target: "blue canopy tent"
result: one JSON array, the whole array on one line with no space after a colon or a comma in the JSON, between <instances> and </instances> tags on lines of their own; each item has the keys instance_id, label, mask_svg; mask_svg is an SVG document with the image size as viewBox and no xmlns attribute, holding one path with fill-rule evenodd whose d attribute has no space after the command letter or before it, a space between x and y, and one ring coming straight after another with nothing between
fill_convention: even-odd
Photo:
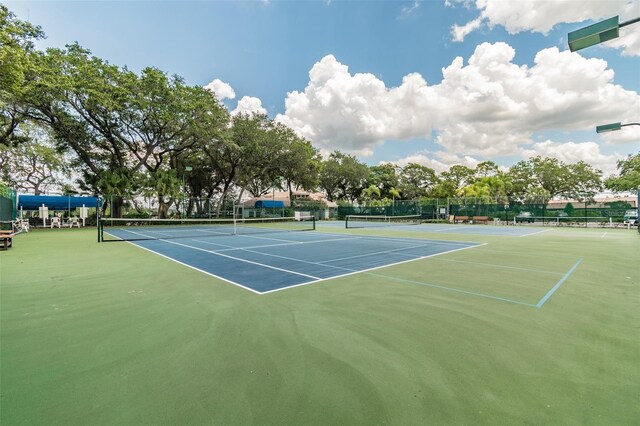
<instances>
[{"instance_id":1,"label":"blue canopy tent","mask_svg":"<svg viewBox=\"0 0 640 426\"><path fill-rule=\"evenodd\" d=\"M18 194L18 209L27 210L36 210L43 205L54 211L59 210L69 210L84 206L89 207L97 207L98 205L99 198L95 197L71 196L36 195L30 195Z\"/></svg>"},{"instance_id":2,"label":"blue canopy tent","mask_svg":"<svg viewBox=\"0 0 640 426\"><path fill-rule=\"evenodd\" d=\"M259 200L255 202L255 206L254 207L258 209L265 208L274 209L278 208L279 209L283 209L285 206L283 201L263 200Z\"/></svg>"},{"instance_id":3,"label":"blue canopy tent","mask_svg":"<svg viewBox=\"0 0 640 426\"><path fill-rule=\"evenodd\" d=\"M39 211L42 206L46 207L50 211L68 211L69 225L78 224L80 227L77 215L72 218L71 211L81 207L92 208L99 208L99 203L101 199L97 197L71 196L45 195L34 195L18 194L17 199L17 206L20 212L20 217L23 218L22 211ZM42 221L42 225L46 227L49 216L48 212L40 211ZM89 210L80 210L80 217L82 220L82 226L85 226L85 220ZM52 228L54 225L54 220L56 220L59 228L61 223L59 216L52 219Z\"/></svg>"}]
</instances>

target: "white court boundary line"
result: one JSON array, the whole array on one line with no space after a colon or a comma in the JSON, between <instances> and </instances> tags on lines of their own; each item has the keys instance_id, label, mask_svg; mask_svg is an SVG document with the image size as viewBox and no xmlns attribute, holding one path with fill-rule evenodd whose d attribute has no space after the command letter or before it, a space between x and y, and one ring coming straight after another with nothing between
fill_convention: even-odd
<instances>
[{"instance_id":1,"label":"white court boundary line","mask_svg":"<svg viewBox=\"0 0 640 426\"><path fill-rule=\"evenodd\" d=\"M267 268L302 276L314 279L319 279L319 277L288 270L248 260L239 258L214 251L201 248L171 241L167 240L161 240L161 241L172 244L208 253L242 262L264 267Z\"/></svg>"},{"instance_id":2,"label":"white court boundary line","mask_svg":"<svg viewBox=\"0 0 640 426\"><path fill-rule=\"evenodd\" d=\"M565 272L559 272L528 268L517 267L511 266L488 263L480 262L476 262L460 260L452 259L438 259L441 261L456 263L461 263L481 266L485 266L493 268L514 270L526 272L531 272L544 274L555 275L563 275Z\"/></svg>"},{"instance_id":3,"label":"white court boundary line","mask_svg":"<svg viewBox=\"0 0 640 426\"><path fill-rule=\"evenodd\" d=\"M261 292L236 282L199 268L140 245L135 241L125 241L130 244L174 262L197 271L221 280L225 282L250 291L255 294L262 295L320 282L384 268L428 258L454 252L478 247L486 245L488 243L473 243L451 242L455 244L464 244L468 246L441 252L425 256L416 257L401 261L387 264L366 269L352 270L346 268L330 265L323 264L318 262L312 262L247 250L254 253L275 257L279 257L304 263L314 264L320 266L350 271L346 273L326 278L322 278L296 272L227 255L214 251L179 243L164 239L159 239L163 242L173 244L227 258L292 274L303 276L313 280L276 289ZM415 239L401 239L374 237L370 239L381 240L392 240L408 242L418 242L421 240ZM340 238L336 240L364 239L369 239L369 237L355 236L351 238ZM324 241L302 242L302 244L325 242L332 242L332 240L322 240ZM417 245L403 249L412 249L421 246ZM433 242L432 240L422 240L426 243ZM330 235L337 235L335 234L326 233ZM368 255L373 255L377 253L372 253ZM384 251L377 254L388 252ZM239 247L238 250L244 250Z\"/></svg>"},{"instance_id":4,"label":"white court boundary line","mask_svg":"<svg viewBox=\"0 0 640 426\"><path fill-rule=\"evenodd\" d=\"M320 262L316 264L323 265L326 263L344 260L351 259L380 255L381 254L388 254L397 252L405 250L409 250L425 246L424 244L422 245L415 245L407 247L400 248L380 251L371 253L364 254L351 256L336 258Z\"/></svg>"},{"instance_id":5,"label":"white court boundary line","mask_svg":"<svg viewBox=\"0 0 640 426\"><path fill-rule=\"evenodd\" d=\"M518 238L526 237L539 234L541 233L548 232L552 231L552 229L545 229L537 232L533 232L528 234L520 235L519 234Z\"/></svg>"},{"instance_id":6,"label":"white court boundary line","mask_svg":"<svg viewBox=\"0 0 640 426\"><path fill-rule=\"evenodd\" d=\"M189 268L213 277L233 285L250 291L256 294L260 295L262 293L250 288L212 273L201 269L196 267L192 265L187 264L176 259L137 244L131 241L124 241L138 248L142 249L159 256Z\"/></svg>"},{"instance_id":7,"label":"white court boundary line","mask_svg":"<svg viewBox=\"0 0 640 426\"><path fill-rule=\"evenodd\" d=\"M289 241L288 243L276 244L269 244L252 246L242 247L236 247L234 246L193 239L193 241L199 242L205 244L216 245L221 246L226 248L218 250L218 252L229 251L254 249L263 248L279 247L297 245L302 245L322 243L329 242L342 241L358 239L363 237L355 237L353 238L339 238L323 240L311 241ZM275 241L288 241L284 240L272 239ZM260 238L263 239L269 239L267 238Z\"/></svg>"},{"instance_id":8,"label":"white court boundary line","mask_svg":"<svg viewBox=\"0 0 640 426\"><path fill-rule=\"evenodd\" d=\"M390 266L415 260L423 259L460 250L467 248L473 248L477 246L467 246L469 247L460 248L424 256L415 257L414 255L400 253L396 254L405 257L410 257L410 259L405 260L389 264L378 266L364 270L357 270L339 266L327 264L327 262L333 262L351 258L349 257L345 257L319 262L315 262L274 254L266 253L248 249L244 249L245 251L260 255L279 258L296 262L320 266L332 269L337 269L347 271L350 273L348 274L367 271L383 267ZM373 256L390 252L392 251L380 251L364 255L361 257ZM326 280L335 278L339 276L335 276L331 277L318 279L321 280ZM408 247L405 249L412 249L421 246L414 246L412 247ZM399 249L394 249L393 251L401 250ZM276 290L270 290L269 293ZM355 257L360 257L362 256L354 256Z\"/></svg>"},{"instance_id":9,"label":"white court boundary line","mask_svg":"<svg viewBox=\"0 0 640 426\"><path fill-rule=\"evenodd\" d=\"M451 241L435 239L425 239L417 237L401 237L403 238L394 237L376 236L349 234L345 234L333 232L321 231L314 231L314 234L328 235L335 236L340 235L351 236L355 238L362 238L374 240L392 241L403 242L428 242L432 245L466 245L470 244L477 245L482 245L485 243L481 243L473 241Z\"/></svg>"},{"instance_id":10,"label":"white court boundary line","mask_svg":"<svg viewBox=\"0 0 640 426\"><path fill-rule=\"evenodd\" d=\"M406 260L361 270L350 270L351 272L326 278L322 278L315 281L311 281L277 289L269 290L258 294L262 295L290 289L316 283L318 282L327 281L361 273L365 273L384 268L398 265L415 261L429 258L458 251L479 247L488 243L484 243L479 245L464 247L425 256L418 257ZM345 268L328 265L321 265L324 266L329 266L342 269L349 270L348 268Z\"/></svg>"}]
</instances>

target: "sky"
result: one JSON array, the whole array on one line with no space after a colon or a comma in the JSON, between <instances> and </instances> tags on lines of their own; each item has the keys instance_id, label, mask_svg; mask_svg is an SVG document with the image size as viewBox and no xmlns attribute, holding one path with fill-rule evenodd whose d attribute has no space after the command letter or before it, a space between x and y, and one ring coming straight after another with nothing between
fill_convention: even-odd
<instances>
[{"instance_id":1,"label":"sky","mask_svg":"<svg viewBox=\"0 0 640 426\"><path fill-rule=\"evenodd\" d=\"M618 14L621 22L640 17L640 0L556 0L296 1L7 1L3 2L20 19L41 26L47 38L37 43L37 48L60 47L76 42L107 62L138 72L149 66L183 77L188 85L204 86L232 112L262 112L292 128L326 155L336 150L355 155L369 166L391 161L400 166L415 162L442 172L457 163L471 167L488 159L505 168L533 156L554 157L569 164L584 160L608 175L616 172L616 161L640 152L640 126L626 126L620 131L596 135L596 124L640 122L640 22L620 29L620 38L573 53L568 50L567 33Z\"/></svg>"}]
</instances>

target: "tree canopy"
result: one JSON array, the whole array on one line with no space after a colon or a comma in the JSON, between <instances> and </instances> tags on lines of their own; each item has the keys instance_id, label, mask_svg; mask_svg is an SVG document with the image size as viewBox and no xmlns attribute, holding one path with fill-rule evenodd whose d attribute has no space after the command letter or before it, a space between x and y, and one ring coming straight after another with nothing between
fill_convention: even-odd
<instances>
[{"instance_id":1,"label":"tree canopy","mask_svg":"<svg viewBox=\"0 0 640 426\"><path fill-rule=\"evenodd\" d=\"M625 159L619 160L617 163L617 167L620 173L616 176L612 176L606 179L604 183L607 188L616 192L627 191L638 191L640 188L640 151L638 154L630 155Z\"/></svg>"},{"instance_id":2,"label":"tree canopy","mask_svg":"<svg viewBox=\"0 0 640 426\"><path fill-rule=\"evenodd\" d=\"M172 205L185 207L184 197L216 199L218 213L225 202L236 201L245 193L261 196L274 189L323 191L329 201L386 203L390 200L462 196L486 198L546 196L588 199L602 188L602 173L585 162L567 164L555 158L534 157L519 162L507 170L490 161L480 162L475 168L455 164L441 173L415 162L402 166L390 163L367 165L351 155L336 150L323 159L317 149L293 130L263 114L230 114L211 92L199 86L190 86L179 76L170 76L157 68L149 67L138 73L110 64L76 43L61 49L34 50L34 41L45 36L40 28L17 19L4 5L0 5L0 174L4 182L17 188L36 193L56 187L113 196L114 215L120 215L123 204L141 194L157 199L159 216L167 215ZM604 181L607 188L617 191L636 190L640 185L640 157L640 153L618 162L619 174Z\"/></svg>"}]
</instances>

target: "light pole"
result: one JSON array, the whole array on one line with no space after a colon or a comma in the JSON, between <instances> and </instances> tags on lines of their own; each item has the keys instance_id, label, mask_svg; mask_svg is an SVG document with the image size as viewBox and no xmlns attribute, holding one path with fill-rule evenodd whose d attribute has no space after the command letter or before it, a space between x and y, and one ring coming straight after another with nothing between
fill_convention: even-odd
<instances>
[{"instance_id":1,"label":"light pole","mask_svg":"<svg viewBox=\"0 0 640 426\"><path fill-rule=\"evenodd\" d=\"M192 171L192 167L190 166L185 166L185 167L182 174L182 181L183 201L184 217L186 218L187 214L187 210L186 195L187 191L186 190L185 173L188 172Z\"/></svg>"},{"instance_id":2,"label":"light pole","mask_svg":"<svg viewBox=\"0 0 640 426\"><path fill-rule=\"evenodd\" d=\"M634 123L622 124L620 122L616 123L613 123L604 125L600 125L596 127L596 132L599 133L604 133L608 132L621 130L622 127L629 126L640 126L640 123Z\"/></svg>"},{"instance_id":3,"label":"light pole","mask_svg":"<svg viewBox=\"0 0 640 426\"><path fill-rule=\"evenodd\" d=\"M628 25L635 23L640 22L640 18L636 18L622 23L619 22L619 15L577 30L572 32L568 33L568 41L569 47L572 52L611 40L615 38L619 37L619 29Z\"/></svg>"},{"instance_id":4,"label":"light pole","mask_svg":"<svg viewBox=\"0 0 640 426\"><path fill-rule=\"evenodd\" d=\"M272 216L275 217L275 194L276 184L279 186L283 178L282 176L276 176L273 183L272 188Z\"/></svg>"}]
</instances>

